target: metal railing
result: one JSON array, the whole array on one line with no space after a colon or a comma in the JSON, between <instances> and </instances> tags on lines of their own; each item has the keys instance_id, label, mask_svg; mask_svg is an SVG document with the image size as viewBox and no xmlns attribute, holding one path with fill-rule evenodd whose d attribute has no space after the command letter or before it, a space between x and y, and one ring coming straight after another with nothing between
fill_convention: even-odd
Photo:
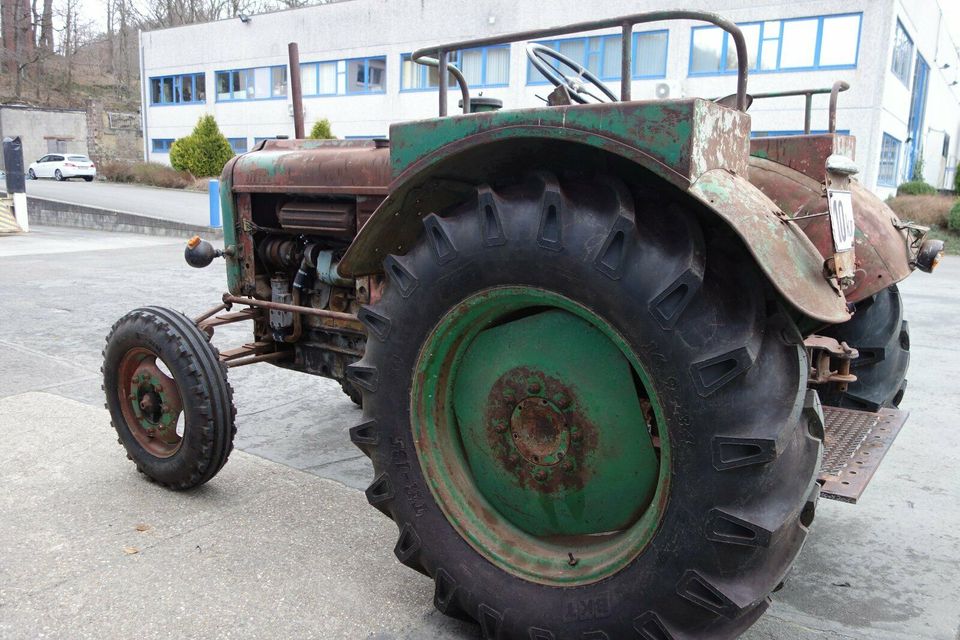
<instances>
[{"instance_id":1,"label":"metal railing","mask_svg":"<svg viewBox=\"0 0 960 640\"><path fill-rule=\"evenodd\" d=\"M850 85L844 81L836 81L831 88L798 90L752 94L753 100L760 99L777 98L795 96L805 96L805 115L804 134L810 134L811 130L812 96L830 93L828 130L830 134L836 132L836 119L838 94L849 89Z\"/></svg>"},{"instance_id":2,"label":"metal railing","mask_svg":"<svg viewBox=\"0 0 960 640\"><path fill-rule=\"evenodd\" d=\"M417 63L437 67L439 78L439 113L441 117L447 115L448 89L449 77L440 70L445 68L453 75L460 88L463 100L463 113L470 113L469 86L459 69L449 63L449 53L466 49L540 39L555 36L620 27L622 31L621 80L621 101L631 100L632 58L632 34L634 25L652 22L686 19L707 22L721 28L733 37L737 54L737 108L744 112L747 108L747 90L748 59L746 43L742 32L736 24L716 14L706 12L677 10L646 12L608 19L571 24L565 26L519 32L498 36L461 41L416 50L411 55L411 60Z\"/></svg>"}]
</instances>

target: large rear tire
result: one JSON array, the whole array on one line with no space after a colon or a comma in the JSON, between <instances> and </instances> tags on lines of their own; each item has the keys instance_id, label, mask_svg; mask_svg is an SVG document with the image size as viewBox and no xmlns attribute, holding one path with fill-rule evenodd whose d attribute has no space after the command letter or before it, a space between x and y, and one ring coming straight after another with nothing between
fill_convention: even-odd
<instances>
[{"instance_id":1,"label":"large rear tire","mask_svg":"<svg viewBox=\"0 0 960 640\"><path fill-rule=\"evenodd\" d=\"M369 502L395 521L400 533L394 552L401 562L435 579L435 606L444 613L476 619L485 638L537 640L628 638L733 638L760 616L801 548L815 509L823 424L816 393L806 390L806 366L801 338L734 237L718 226L705 235L695 214L656 192L634 193L612 179L563 180L543 174L497 191L483 185L474 199L440 216L424 217L424 234L408 254L385 259L388 282L381 301L360 311L369 335L364 359L348 368L348 379L363 391L364 422L350 430L353 442L372 458L376 476L366 493Z\"/></svg>"},{"instance_id":2,"label":"large rear tire","mask_svg":"<svg viewBox=\"0 0 960 640\"><path fill-rule=\"evenodd\" d=\"M175 490L194 488L212 479L225 464L232 449L235 432L235 409L226 370L209 338L195 323L178 312L160 307L145 307L131 311L116 322L106 340L102 369L107 408L119 441L139 471L158 483Z\"/></svg>"}]
</instances>

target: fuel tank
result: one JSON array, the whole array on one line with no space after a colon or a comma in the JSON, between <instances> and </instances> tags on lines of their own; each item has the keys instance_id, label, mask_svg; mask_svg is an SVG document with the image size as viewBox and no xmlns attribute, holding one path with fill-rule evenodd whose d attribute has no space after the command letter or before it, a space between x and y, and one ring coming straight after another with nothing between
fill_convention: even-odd
<instances>
[{"instance_id":1,"label":"fuel tank","mask_svg":"<svg viewBox=\"0 0 960 640\"><path fill-rule=\"evenodd\" d=\"M358 196L385 196L391 177L390 150L386 140L280 140L270 139L264 141L251 152L237 158L232 168L232 190L236 193L273 193Z\"/></svg>"}]
</instances>

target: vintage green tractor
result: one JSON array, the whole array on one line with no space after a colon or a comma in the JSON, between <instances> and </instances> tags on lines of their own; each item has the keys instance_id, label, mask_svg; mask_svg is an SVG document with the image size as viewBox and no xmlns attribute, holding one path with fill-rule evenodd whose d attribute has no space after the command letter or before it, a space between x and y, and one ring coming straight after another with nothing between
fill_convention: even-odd
<instances>
[{"instance_id":1,"label":"vintage green tractor","mask_svg":"<svg viewBox=\"0 0 960 640\"><path fill-rule=\"evenodd\" d=\"M444 613L476 620L485 638L540 640L731 638L758 620L802 547L820 495L855 502L906 418L896 407L903 392L910 342L895 284L916 269L933 270L942 248L855 182L854 139L834 133L751 140L745 41L736 25L711 13L662 11L450 44L414 52L414 60L440 69L440 117L392 125L389 141L268 140L228 163L222 175L224 249L193 238L186 259L195 267L225 257L229 291L220 305L193 319L160 307L136 308L113 326L104 353L104 390L119 440L142 473L171 489L188 489L211 479L227 461L236 428L227 368L261 361L338 380L365 415L349 436L372 461L374 476L365 497L397 524L396 558L435 581L435 606ZM739 58L737 93L729 98L631 101L628 82L617 97L585 68L538 44L526 46L531 61L556 87L543 107L503 111L489 98L475 99L447 56L462 49L610 28L623 29L623 75L629 77L633 25L667 19L701 20L730 33ZM209 342L216 326L253 320L253 341L220 353ZM460 86L463 115L446 116L450 78ZM831 133L834 128L838 83L831 92Z\"/></svg>"}]
</instances>

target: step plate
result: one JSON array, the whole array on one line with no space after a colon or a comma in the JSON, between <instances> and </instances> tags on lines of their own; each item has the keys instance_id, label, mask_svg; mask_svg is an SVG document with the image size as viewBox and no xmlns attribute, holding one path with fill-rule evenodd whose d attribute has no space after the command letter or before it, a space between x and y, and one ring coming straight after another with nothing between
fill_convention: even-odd
<instances>
[{"instance_id":1,"label":"step plate","mask_svg":"<svg viewBox=\"0 0 960 640\"><path fill-rule=\"evenodd\" d=\"M906 420L910 412L882 408L878 413L824 406L825 430L824 453L819 477L822 483L821 497L853 503L858 501Z\"/></svg>"}]
</instances>

